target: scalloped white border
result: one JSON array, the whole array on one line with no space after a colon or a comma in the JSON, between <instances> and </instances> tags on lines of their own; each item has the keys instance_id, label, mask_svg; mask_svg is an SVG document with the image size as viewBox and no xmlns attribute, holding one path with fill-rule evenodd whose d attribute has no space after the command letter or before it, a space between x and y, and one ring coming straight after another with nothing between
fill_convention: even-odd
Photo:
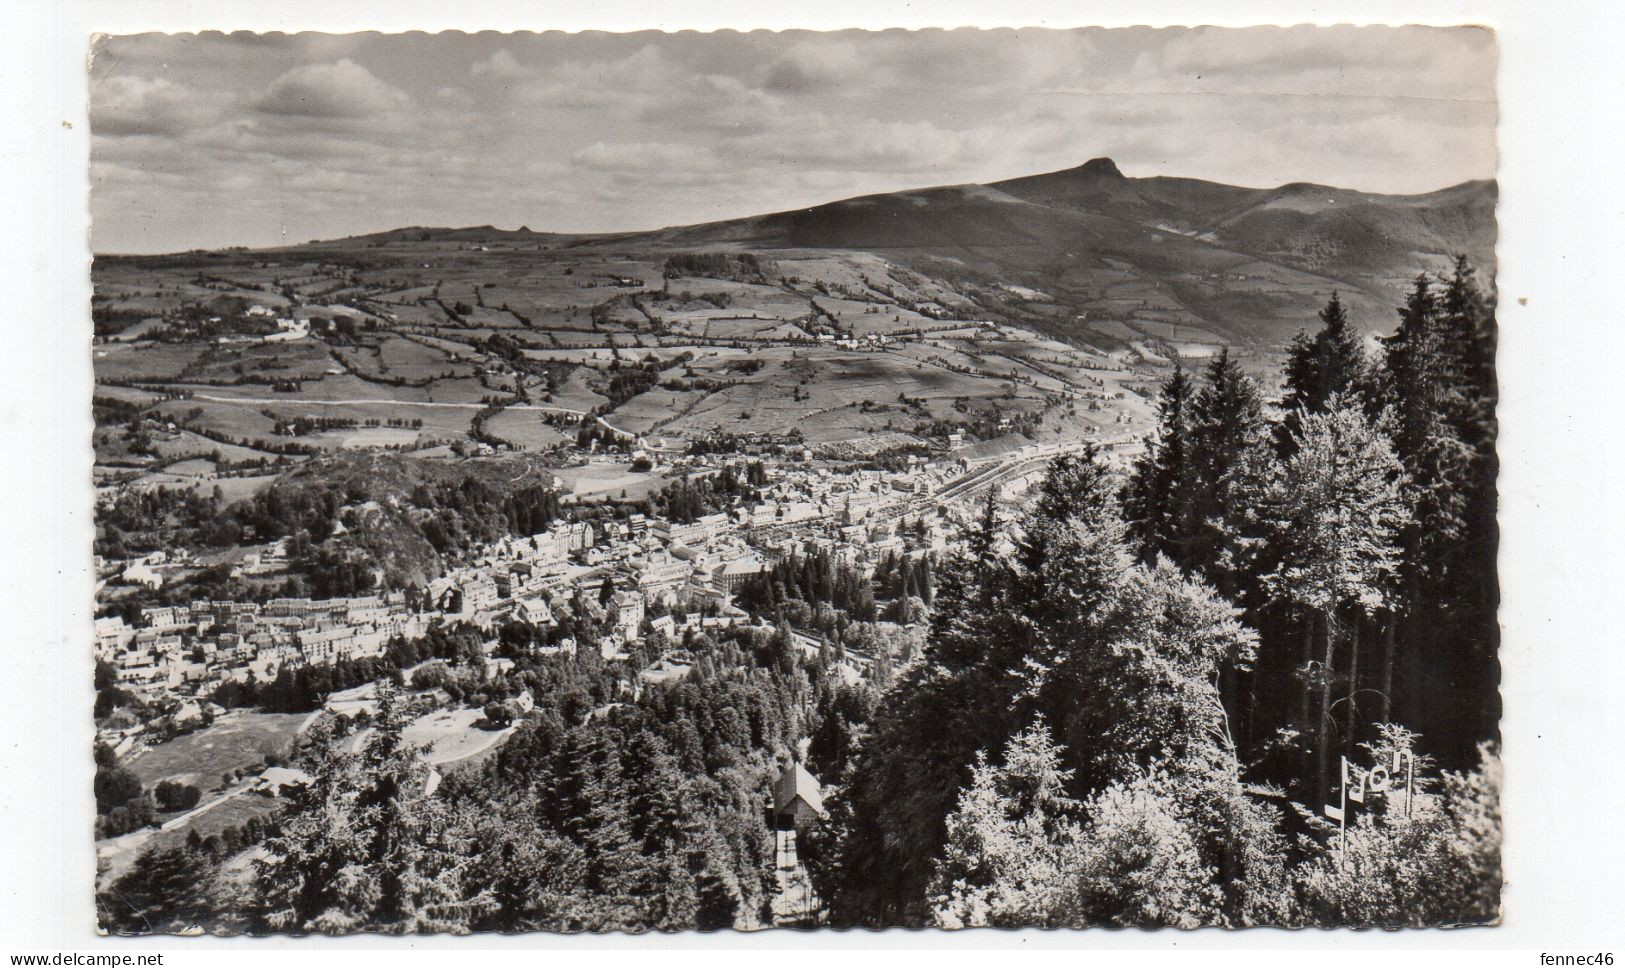
<instances>
[{"instance_id":1,"label":"scalloped white border","mask_svg":"<svg viewBox=\"0 0 1625 968\"><path fill-rule=\"evenodd\" d=\"M283 941L105 941L91 934L89 766L88 545L90 541L88 328L78 309L88 303L84 56L91 31L230 29L663 29L1354 23L1485 24L1497 28L1501 47L1500 291L1502 408L1502 544L1507 917L1498 929L1390 934L1262 931L900 934L590 937L305 940L300 956L349 963L444 948L556 949L560 957L704 964L696 949L726 945L758 960L830 964L830 948L925 947L985 965L989 947L1134 950L1135 959L1194 948L1237 965L1251 948L1315 948L1293 960L1364 962L1414 948L1400 963L1431 963L1448 950L1475 950L1474 958L1538 967L1534 952L1606 951L1618 943L1625 870L1625 793L1618 764L1622 705L1610 698L1625 680L1625 626L1614 617L1622 567L1620 395L1612 390L1620 312L1609 305L1621 253L1619 85L1620 13L1595 0L1536 4L1506 0L1367 2L1328 6L1261 0L1204 4L1141 0L1091 2L830 0L800 6L731 0L700 2L338 0L61 0L22 1L0 33L6 137L0 144L0 249L9 272L0 325L8 349L0 406L0 490L7 499L0 529L0 681L3 686L0 789L0 956L28 949L180 953L179 963L288 956ZM794 956L759 952L794 947Z\"/></svg>"}]
</instances>

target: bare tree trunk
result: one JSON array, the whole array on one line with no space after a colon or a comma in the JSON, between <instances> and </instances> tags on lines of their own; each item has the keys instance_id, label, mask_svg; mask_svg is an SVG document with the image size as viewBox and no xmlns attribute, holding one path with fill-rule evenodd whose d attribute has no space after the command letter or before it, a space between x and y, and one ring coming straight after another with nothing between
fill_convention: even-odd
<instances>
[{"instance_id":1,"label":"bare tree trunk","mask_svg":"<svg viewBox=\"0 0 1625 968\"><path fill-rule=\"evenodd\" d=\"M1246 673L1246 706L1242 721L1242 737L1241 746L1245 751L1252 748L1254 733L1254 726L1257 704L1257 692L1258 674L1257 661L1255 661L1253 668Z\"/></svg>"},{"instance_id":2,"label":"bare tree trunk","mask_svg":"<svg viewBox=\"0 0 1625 968\"><path fill-rule=\"evenodd\" d=\"M1347 705L1346 715L1347 737L1352 742L1358 725L1356 709L1356 694L1359 689L1359 673L1361 648L1366 638L1367 619L1363 611L1357 611L1355 619L1354 632L1351 644L1349 660L1348 682L1345 697Z\"/></svg>"},{"instance_id":3,"label":"bare tree trunk","mask_svg":"<svg viewBox=\"0 0 1625 968\"><path fill-rule=\"evenodd\" d=\"M1395 670L1411 685L1403 699L1404 703L1394 702L1391 716L1409 723L1417 718L1412 696L1417 694L1415 683L1419 672L1414 663L1419 653L1430 648L1429 619L1423 599L1421 574L1413 567L1406 579L1406 593L1401 612L1407 652L1406 657L1411 664L1408 668ZM1399 657L1396 643L1393 665L1398 666ZM1433 662L1432 657L1423 653L1424 661Z\"/></svg>"},{"instance_id":4,"label":"bare tree trunk","mask_svg":"<svg viewBox=\"0 0 1625 968\"><path fill-rule=\"evenodd\" d=\"M1332 691L1332 674L1336 636L1334 617L1328 612L1323 614L1319 623L1323 640L1323 657L1320 688L1321 698L1318 728L1316 785L1321 798L1319 803L1324 804L1328 795L1328 788Z\"/></svg>"},{"instance_id":5,"label":"bare tree trunk","mask_svg":"<svg viewBox=\"0 0 1625 968\"><path fill-rule=\"evenodd\" d=\"M1316 626L1319 619L1318 612L1309 612L1304 619L1301 638L1302 656L1300 667L1304 677L1302 685L1300 720L1305 730L1310 729L1312 684L1309 676L1310 666L1314 659Z\"/></svg>"},{"instance_id":6,"label":"bare tree trunk","mask_svg":"<svg viewBox=\"0 0 1625 968\"><path fill-rule=\"evenodd\" d=\"M1399 618L1398 613L1390 612L1386 617L1382 629L1382 662L1379 687L1381 692L1380 707L1380 722L1391 722L1392 706L1393 670L1395 659L1396 639L1396 628Z\"/></svg>"},{"instance_id":7,"label":"bare tree trunk","mask_svg":"<svg viewBox=\"0 0 1625 968\"><path fill-rule=\"evenodd\" d=\"M1227 656L1221 660L1220 679L1220 704L1233 724L1241 718L1242 698L1239 694L1238 675L1235 656Z\"/></svg>"}]
</instances>

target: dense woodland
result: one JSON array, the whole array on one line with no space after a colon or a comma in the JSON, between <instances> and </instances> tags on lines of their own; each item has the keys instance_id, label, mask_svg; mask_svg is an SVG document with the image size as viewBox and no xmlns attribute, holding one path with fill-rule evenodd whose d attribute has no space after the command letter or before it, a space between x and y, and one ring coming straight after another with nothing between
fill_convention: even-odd
<instances>
[{"instance_id":1,"label":"dense woodland","mask_svg":"<svg viewBox=\"0 0 1625 968\"><path fill-rule=\"evenodd\" d=\"M1280 421L1271 420L1262 390L1222 353L1197 380L1177 371L1162 391L1159 431L1125 488L1089 457L1057 459L1024 516L1010 528L989 512L941 574L925 656L880 703L804 851L835 925L1431 924L1487 921L1497 916L1500 889L1496 762L1494 310L1463 261L1448 280L1417 279L1395 332L1368 355L1333 297L1316 332L1299 335L1288 353ZM1412 798L1379 799L1352 814L1346 833L1324 820L1345 756L1359 769L1391 761L1397 748L1420 763Z\"/></svg>"},{"instance_id":2,"label":"dense woodland","mask_svg":"<svg viewBox=\"0 0 1625 968\"><path fill-rule=\"evenodd\" d=\"M698 661L688 679L633 696L623 668L610 668L590 649L574 657L521 655L512 673L487 682L457 644L462 636L453 628L434 649L473 692L463 698L477 703L527 690L538 699L518 733L483 765L448 775L433 796L425 795L429 768L400 738L413 712L390 677L380 679L380 707L360 752L341 752L340 740L354 725L324 718L296 761L316 778L259 835L264 854L247 875L227 868L219 845L187 844L150 850L99 899L104 923L119 931L167 930L198 922L220 931L620 930L753 927L769 925L775 852L763 805L787 750L809 733L836 703L853 701L813 663L796 655L786 635L744 628L718 639L698 635L685 644ZM109 763L107 797L119 796L121 778Z\"/></svg>"},{"instance_id":3,"label":"dense woodland","mask_svg":"<svg viewBox=\"0 0 1625 968\"><path fill-rule=\"evenodd\" d=\"M820 556L787 559L741 594L779 626L684 642L698 662L686 680L636 691L588 648L578 659L525 654L497 695L528 688L539 704L500 753L425 794L428 767L401 743L402 701L388 682L363 750L347 754L323 732L301 754L314 780L274 822L246 879L197 846L152 851L103 898L105 922L118 931L205 924L220 930L300 932L752 928L771 924L773 844L766 818L769 782L799 747L823 782L827 816L798 830L798 849L822 903L821 923L838 926L1421 925L1486 922L1499 916L1494 305L1463 261L1446 279L1417 278L1394 332L1370 348L1350 329L1336 296L1289 350L1279 406L1224 353L1196 375L1177 370L1162 390L1156 438L1126 480L1095 454L1059 457L1013 521L991 501L946 558L892 558L867 582ZM923 653L884 656L900 668L849 686L833 674L834 649L801 655L789 626L856 637L877 593L930 611ZM1370 796L1338 826L1323 809L1339 801L1342 757L1361 770L1409 756L1415 772L1409 795ZM472 664L452 633L432 653ZM662 500L696 513L705 503L680 489Z\"/></svg>"}]
</instances>

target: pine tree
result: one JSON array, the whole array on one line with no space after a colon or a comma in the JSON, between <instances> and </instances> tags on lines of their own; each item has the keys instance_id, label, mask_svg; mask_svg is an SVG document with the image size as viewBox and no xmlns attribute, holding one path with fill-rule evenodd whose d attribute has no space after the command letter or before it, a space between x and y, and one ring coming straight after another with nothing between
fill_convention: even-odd
<instances>
[{"instance_id":1,"label":"pine tree","mask_svg":"<svg viewBox=\"0 0 1625 968\"><path fill-rule=\"evenodd\" d=\"M1462 438L1478 451L1483 443L1492 443L1495 435L1494 418L1497 390L1494 361L1496 344L1494 313L1491 301L1477 285L1474 271L1464 256L1458 256L1446 281L1438 305L1441 338L1448 376L1457 390L1457 408L1452 417Z\"/></svg>"},{"instance_id":2,"label":"pine tree","mask_svg":"<svg viewBox=\"0 0 1625 968\"><path fill-rule=\"evenodd\" d=\"M976 526L964 534L962 542L972 573L985 593L990 592L997 583L992 580L1000 569L996 552L1001 532L1001 526L995 492L990 489L985 499Z\"/></svg>"},{"instance_id":3,"label":"pine tree","mask_svg":"<svg viewBox=\"0 0 1625 968\"><path fill-rule=\"evenodd\" d=\"M1400 323L1393 335L1384 339L1384 393L1394 415L1393 438L1396 454L1408 472L1405 495L1412 520L1399 536L1404 550L1402 575L1407 642L1430 643L1432 618L1448 550L1459 545L1465 525L1467 468L1471 457L1449 420L1451 413L1463 409L1448 344L1439 319L1439 301L1426 276L1419 276L1400 313ZM1380 689L1384 706L1381 718L1386 721L1392 692L1395 641L1391 627L1385 632Z\"/></svg>"},{"instance_id":4,"label":"pine tree","mask_svg":"<svg viewBox=\"0 0 1625 968\"><path fill-rule=\"evenodd\" d=\"M1465 729L1452 730L1452 761L1470 767L1480 739L1495 735L1500 716L1497 551L1499 541L1497 483L1498 472L1496 407L1499 395L1495 365L1496 325L1493 293L1482 290L1466 258L1458 258L1442 299L1442 315L1459 365L1461 409L1452 420L1469 455L1462 541L1449 558L1452 566L1447 596L1454 606L1452 620L1456 630L1455 663L1471 715L1464 722Z\"/></svg>"},{"instance_id":5,"label":"pine tree","mask_svg":"<svg viewBox=\"0 0 1625 968\"><path fill-rule=\"evenodd\" d=\"M191 927L210 912L205 893L213 875L213 866L202 850L187 846L150 847L143 851L130 869L115 880L108 891L97 896L98 913L102 926L110 932L133 934L180 931Z\"/></svg>"},{"instance_id":6,"label":"pine tree","mask_svg":"<svg viewBox=\"0 0 1625 968\"><path fill-rule=\"evenodd\" d=\"M1112 475L1096 454L1056 458L1021 524L1014 557L991 563L984 583L968 556L955 556L944 569L925 655L894 689L840 788L825 799L832 816L821 837L832 844L814 875L821 894L831 899L832 924L925 924L930 915L931 859L941 851L958 791L974 775L978 751L1003 751L1010 737L1041 713L1056 725L1069 747L1078 783L1089 790L1116 775L1124 764L1171 755L1195 771L1224 717L1212 682L1221 657L1250 654L1251 641L1234 621L1233 610L1165 566L1156 573L1132 564Z\"/></svg>"},{"instance_id":7,"label":"pine tree","mask_svg":"<svg viewBox=\"0 0 1625 968\"><path fill-rule=\"evenodd\" d=\"M1154 438L1147 442L1145 453L1136 463L1126 495L1125 510L1134 537L1145 561L1153 561L1158 554L1167 556L1188 571L1194 565L1193 548L1199 523L1196 493L1196 467L1191 448L1191 425L1195 391L1183 368L1179 366L1165 383L1159 397L1158 424Z\"/></svg>"},{"instance_id":8,"label":"pine tree","mask_svg":"<svg viewBox=\"0 0 1625 968\"><path fill-rule=\"evenodd\" d=\"M697 895L693 928L705 932L723 930L736 927L740 914L740 899L736 889L731 887L728 876L716 866L706 866L696 879L696 889Z\"/></svg>"},{"instance_id":9,"label":"pine tree","mask_svg":"<svg viewBox=\"0 0 1625 968\"><path fill-rule=\"evenodd\" d=\"M1039 487L1036 501L1024 521L1016 555L1017 572L1012 582L1013 613L1004 617L1013 654L1002 668L1017 670L1019 694L1034 697L1045 688L1048 677L1088 644L1100 642L1114 620L1115 597L1132 560L1113 477L1096 452L1058 457Z\"/></svg>"},{"instance_id":10,"label":"pine tree","mask_svg":"<svg viewBox=\"0 0 1625 968\"><path fill-rule=\"evenodd\" d=\"M641 846L632 830L634 819L630 813L631 785L622 768L619 750L625 738L614 728L599 728L571 736L572 743L555 754L554 795L559 801L562 831L583 848L585 865L582 881L587 900L585 918L590 931L647 924L648 899L640 894Z\"/></svg>"},{"instance_id":11,"label":"pine tree","mask_svg":"<svg viewBox=\"0 0 1625 968\"><path fill-rule=\"evenodd\" d=\"M1116 617L1075 642L1065 665L1053 675L1034 728L1011 739L999 761L980 760L947 823L948 840L930 896L935 918L945 927L977 924L1054 926L1288 922L1293 911L1282 858L1286 848L1269 811L1247 797L1214 678L1225 657L1248 658L1253 638L1235 621L1234 610L1164 561L1156 569L1130 568L1112 601ZM1054 746L1041 724L1060 717L1067 747Z\"/></svg>"},{"instance_id":12,"label":"pine tree","mask_svg":"<svg viewBox=\"0 0 1625 968\"><path fill-rule=\"evenodd\" d=\"M446 814L442 804L425 795L429 768L401 736L407 722L392 686L384 680L378 685L379 707L366 745L359 754L342 752L337 738L320 731L307 768L313 778L279 820L279 833L265 843L268 858L255 862L259 893L265 905L264 920L273 930L339 932L366 930L400 932L466 930L466 913L459 904L451 849L446 840Z\"/></svg>"},{"instance_id":13,"label":"pine tree","mask_svg":"<svg viewBox=\"0 0 1625 968\"><path fill-rule=\"evenodd\" d=\"M1268 432L1262 394L1256 382L1243 371L1225 347L1209 366L1205 382L1192 404L1190 452L1194 470L1197 531L1191 554L1196 567L1228 598L1241 601L1248 582L1250 541L1258 536L1249 532L1245 510L1269 469Z\"/></svg>"},{"instance_id":14,"label":"pine tree","mask_svg":"<svg viewBox=\"0 0 1625 968\"><path fill-rule=\"evenodd\" d=\"M1211 582L1224 598L1248 607L1248 622L1259 628L1269 618L1261 610L1266 601L1255 579L1264 565L1265 536L1255 513L1256 499L1275 470L1275 455L1261 391L1255 381L1245 373L1226 347L1208 366L1203 384L1193 400L1190 438L1196 528L1191 546L1192 570ZM1220 687L1225 706L1237 720L1238 732L1250 742L1257 704L1256 671L1228 658L1221 666Z\"/></svg>"},{"instance_id":15,"label":"pine tree","mask_svg":"<svg viewBox=\"0 0 1625 968\"><path fill-rule=\"evenodd\" d=\"M1406 707L1410 718L1430 723L1428 704L1421 699L1435 682L1464 692L1463 703L1474 709L1477 722L1439 720L1434 739L1454 744L1457 763L1471 755L1471 746L1498 720L1495 551L1496 544L1494 318L1489 299L1479 292L1466 261L1461 259L1438 293L1425 276L1418 278L1400 314L1399 328L1384 341L1383 379L1386 398L1395 415L1394 446L1410 477L1406 493L1414 521L1402 537L1405 552L1402 636L1396 645L1392 621L1384 628L1383 695L1391 696L1394 666L1403 664L1416 696Z\"/></svg>"},{"instance_id":16,"label":"pine tree","mask_svg":"<svg viewBox=\"0 0 1625 968\"><path fill-rule=\"evenodd\" d=\"M1312 338L1300 330L1289 347L1281 406L1285 415L1277 440L1284 455L1289 454L1302 425L1302 415L1326 411L1333 396L1367 399L1373 395L1372 379L1358 333L1350 325L1339 295L1334 292L1326 306L1318 313L1321 327Z\"/></svg>"},{"instance_id":17,"label":"pine tree","mask_svg":"<svg viewBox=\"0 0 1625 968\"><path fill-rule=\"evenodd\" d=\"M498 790L491 796L459 803L453 825L453 837L464 845L463 880L469 893L463 901L471 914L472 931L576 931L587 927L582 903L585 856L581 848L542 821L533 790Z\"/></svg>"}]
</instances>

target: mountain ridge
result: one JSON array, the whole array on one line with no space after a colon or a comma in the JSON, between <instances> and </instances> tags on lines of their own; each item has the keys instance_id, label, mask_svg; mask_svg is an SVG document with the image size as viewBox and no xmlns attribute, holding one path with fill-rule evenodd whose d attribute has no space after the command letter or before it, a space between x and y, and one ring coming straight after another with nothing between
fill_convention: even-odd
<instances>
[{"instance_id":1,"label":"mountain ridge","mask_svg":"<svg viewBox=\"0 0 1625 968\"><path fill-rule=\"evenodd\" d=\"M1127 177L1110 157L1097 157L1072 168L979 184L942 185L848 197L823 204L713 222L618 233L574 233L409 227L312 245L384 247L416 241L506 244L564 250L637 252L822 250L872 253L933 276L1009 284L1041 293L1045 300L1015 308L1014 317L1055 335L1069 335L1081 325L1133 320L1199 328L1229 343L1278 345L1300 327L1313 325L1314 312L1334 290L1341 291L1356 324L1373 331L1391 329L1398 295L1418 273L1443 271L1461 254L1494 280L1497 182L1476 179L1417 195L1387 195L1300 181L1258 189L1176 176Z\"/></svg>"}]
</instances>

